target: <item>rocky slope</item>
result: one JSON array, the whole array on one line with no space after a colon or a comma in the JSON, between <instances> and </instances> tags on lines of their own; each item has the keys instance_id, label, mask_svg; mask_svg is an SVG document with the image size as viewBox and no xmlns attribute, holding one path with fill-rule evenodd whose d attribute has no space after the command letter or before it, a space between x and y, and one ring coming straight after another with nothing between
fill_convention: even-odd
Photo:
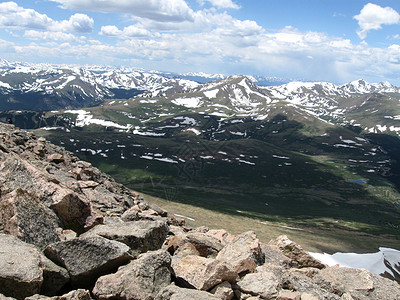
<instances>
[{"instance_id":1,"label":"rocky slope","mask_svg":"<svg viewBox=\"0 0 400 300\"><path fill-rule=\"evenodd\" d=\"M156 206L148 204L136 193L120 185L88 163L81 161L65 150L31 134L20 130L11 125L0 125L0 295L0 299L191 299L368 299L400 299L400 287L396 282L360 269L328 267L313 258L298 245L283 236L273 239L267 244L261 243L252 231L233 236L224 230L211 230L207 228L189 228L166 211Z\"/></svg>"}]
</instances>

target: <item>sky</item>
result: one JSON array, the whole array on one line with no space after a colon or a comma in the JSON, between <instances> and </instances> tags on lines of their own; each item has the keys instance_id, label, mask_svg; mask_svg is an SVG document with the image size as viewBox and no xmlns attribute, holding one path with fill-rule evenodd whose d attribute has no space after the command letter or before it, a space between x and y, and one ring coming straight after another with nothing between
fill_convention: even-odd
<instances>
[{"instance_id":1,"label":"sky","mask_svg":"<svg viewBox=\"0 0 400 300\"><path fill-rule=\"evenodd\" d=\"M309 81L326 81L341 84L362 78L370 82L388 81L400 87L400 0L363 1L359 0L23 0L18 1L0 1L0 59L38 63L77 64L81 65L88 64L137 67L146 69L180 73L195 72L230 75L234 74L259 75Z\"/></svg>"}]
</instances>

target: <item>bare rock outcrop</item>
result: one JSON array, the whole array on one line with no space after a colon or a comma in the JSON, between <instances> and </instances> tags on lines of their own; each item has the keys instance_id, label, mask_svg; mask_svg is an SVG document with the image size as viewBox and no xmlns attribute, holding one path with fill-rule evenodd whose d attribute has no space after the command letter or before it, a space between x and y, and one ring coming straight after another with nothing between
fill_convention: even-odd
<instances>
[{"instance_id":1,"label":"bare rock outcrop","mask_svg":"<svg viewBox=\"0 0 400 300\"><path fill-rule=\"evenodd\" d=\"M128 262L132 258L129 252L129 247L122 243L98 236L92 237L77 238L67 241L63 241L49 245L44 251L47 257L56 263L66 268L70 274L71 282L74 287L88 287L94 283L98 277L116 270L120 266Z\"/></svg>"}]
</instances>

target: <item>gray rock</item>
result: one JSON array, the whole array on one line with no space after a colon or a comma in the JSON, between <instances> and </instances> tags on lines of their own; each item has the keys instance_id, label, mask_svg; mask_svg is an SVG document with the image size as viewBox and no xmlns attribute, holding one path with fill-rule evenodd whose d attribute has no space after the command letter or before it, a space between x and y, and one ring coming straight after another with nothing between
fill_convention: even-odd
<instances>
[{"instance_id":1,"label":"gray rock","mask_svg":"<svg viewBox=\"0 0 400 300\"><path fill-rule=\"evenodd\" d=\"M387 279L363 269L353 269L335 266L321 270L313 279L314 283L318 284L322 288L328 290L332 293L339 295L347 294L347 295L359 300L375 299L396 300L400 299L400 286L394 281Z\"/></svg>"},{"instance_id":2,"label":"gray rock","mask_svg":"<svg viewBox=\"0 0 400 300\"><path fill-rule=\"evenodd\" d=\"M37 249L37 248L24 242L13 236L4 234L0 234L0 292L6 296L22 299L40 292L40 289L43 282L43 272L41 268L41 255Z\"/></svg>"},{"instance_id":3,"label":"gray rock","mask_svg":"<svg viewBox=\"0 0 400 300\"><path fill-rule=\"evenodd\" d=\"M60 241L60 238L56 231L60 227L59 220L55 213L40 202L37 197L21 189L18 189L0 198L0 228L2 228L4 233L11 234L28 243L33 244L43 249L49 244Z\"/></svg>"},{"instance_id":4,"label":"gray rock","mask_svg":"<svg viewBox=\"0 0 400 300\"><path fill-rule=\"evenodd\" d=\"M209 293L204 291L200 291L191 289L181 288L174 285L170 285L160 291L155 298L157 300L212 300L219 300L221 299Z\"/></svg>"},{"instance_id":5,"label":"gray rock","mask_svg":"<svg viewBox=\"0 0 400 300\"><path fill-rule=\"evenodd\" d=\"M293 261L299 265L297 266L301 268L306 267L312 267L320 269L327 267L318 260L314 258L308 253L302 249L302 247L298 245L294 242L289 239L286 235L283 235L269 242L269 245L273 245L278 247L282 252L285 255Z\"/></svg>"},{"instance_id":6,"label":"gray rock","mask_svg":"<svg viewBox=\"0 0 400 300\"><path fill-rule=\"evenodd\" d=\"M159 221L140 220L142 221L136 221L104 225L98 225L81 236L89 236L98 235L103 237L121 242L129 246L135 252L142 253L147 251L160 249L167 236L169 229L166 223L167 222Z\"/></svg>"},{"instance_id":7,"label":"gray rock","mask_svg":"<svg viewBox=\"0 0 400 300\"><path fill-rule=\"evenodd\" d=\"M131 258L129 251L129 247L122 243L116 241L112 241L99 236L93 236L95 237L78 238L49 245L44 251L47 257L67 269L70 275L73 287L87 287L94 283L96 279L102 275L115 271L118 267L128 262Z\"/></svg>"},{"instance_id":8,"label":"gray rock","mask_svg":"<svg viewBox=\"0 0 400 300\"><path fill-rule=\"evenodd\" d=\"M261 250L265 258L265 263L275 264L276 265L286 267L291 267L296 265L298 264L293 263L291 259L284 255L276 245L269 245L262 243L260 243Z\"/></svg>"},{"instance_id":9,"label":"gray rock","mask_svg":"<svg viewBox=\"0 0 400 300\"><path fill-rule=\"evenodd\" d=\"M174 260L172 265L177 279L177 283L186 287L193 287L199 290L208 290L225 281L235 283L238 276L238 274L230 264L214 259L202 257L195 255L188 255L177 261L176 263Z\"/></svg>"},{"instance_id":10,"label":"gray rock","mask_svg":"<svg viewBox=\"0 0 400 300\"><path fill-rule=\"evenodd\" d=\"M15 300L15 298L11 297L7 297L2 294L0 294L0 300ZM1 151L1 147L0 149Z\"/></svg>"},{"instance_id":11,"label":"gray rock","mask_svg":"<svg viewBox=\"0 0 400 300\"><path fill-rule=\"evenodd\" d=\"M79 290L74 290L68 293L61 296L57 296L49 297L42 295L36 294L32 296L25 298L25 300L40 300L44 299L53 300L92 300L92 298L89 291L87 290L81 289L77 289Z\"/></svg>"},{"instance_id":12,"label":"gray rock","mask_svg":"<svg viewBox=\"0 0 400 300\"><path fill-rule=\"evenodd\" d=\"M190 254L194 255L198 255L204 257L210 257L215 258L221 249L222 251L223 246L218 239L205 233L197 232L192 232L194 233L189 233L171 237L168 242L168 251L172 254L176 256L182 256Z\"/></svg>"},{"instance_id":13,"label":"gray rock","mask_svg":"<svg viewBox=\"0 0 400 300\"><path fill-rule=\"evenodd\" d=\"M255 272L246 275L236 284L241 292L255 296L259 296L263 299L273 299L277 297L278 293L281 288L280 281L281 283L281 273L283 272L283 268L279 267L273 267L264 265L256 268Z\"/></svg>"},{"instance_id":14,"label":"gray rock","mask_svg":"<svg viewBox=\"0 0 400 300\"><path fill-rule=\"evenodd\" d=\"M96 283L93 292L97 299L127 299L138 300L153 299L159 290L169 285L171 281L171 257L167 251L163 250L159 250L155 251L150 251L140 255L137 259L122 267L114 274L110 274L99 278Z\"/></svg>"},{"instance_id":15,"label":"gray rock","mask_svg":"<svg viewBox=\"0 0 400 300\"><path fill-rule=\"evenodd\" d=\"M211 290L211 293L217 297L222 300L229 300L233 299L234 295L234 292L230 283L226 281L223 282L215 287Z\"/></svg>"},{"instance_id":16,"label":"gray rock","mask_svg":"<svg viewBox=\"0 0 400 300\"><path fill-rule=\"evenodd\" d=\"M41 287L41 294L48 296L53 296L57 294L69 281L70 277L67 270L57 265L50 260L43 256L41 256L42 267L43 271L43 283Z\"/></svg>"},{"instance_id":17,"label":"gray rock","mask_svg":"<svg viewBox=\"0 0 400 300\"><path fill-rule=\"evenodd\" d=\"M240 234L236 237L221 250L217 256L217 259L223 261L230 263L234 268L239 275L242 275L246 273L253 272L258 265L262 265L264 262L264 258L261 250L259 241L256 237L255 233L251 231Z\"/></svg>"}]
</instances>

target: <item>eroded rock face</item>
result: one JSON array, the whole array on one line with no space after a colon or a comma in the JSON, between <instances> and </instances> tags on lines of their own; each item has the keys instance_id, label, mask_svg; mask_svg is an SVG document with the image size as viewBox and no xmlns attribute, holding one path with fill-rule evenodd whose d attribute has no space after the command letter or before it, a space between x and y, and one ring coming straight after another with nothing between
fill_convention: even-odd
<instances>
[{"instance_id":1,"label":"eroded rock face","mask_svg":"<svg viewBox=\"0 0 400 300\"><path fill-rule=\"evenodd\" d=\"M159 290L167 286L171 283L171 258L168 252L164 250L159 250L155 251L151 251L141 255L137 259L122 267L114 274L107 275L99 278L96 283L93 292L97 299L126 299L139 300L154 299Z\"/></svg>"},{"instance_id":2,"label":"eroded rock face","mask_svg":"<svg viewBox=\"0 0 400 300\"><path fill-rule=\"evenodd\" d=\"M141 253L152 250L156 250L160 248L164 242L169 230L167 223L163 221L139 220L141 221L136 221L102 225L98 225L83 235L84 237L96 235L121 242L127 245L136 252Z\"/></svg>"},{"instance_id":3,"label":"eroded rock face","mask_svg":"<svg viewBox=\"0 0 400 300\"><path fill-rule=\"evenodd\" d=\"M48 258L67 269L71 277L72 285L76 287L87 287L94 283L97 278L103 275L116 270L120 266L126 263L132 258L129 252L129 247L122 243L98 236L94 237L77 238L52 244L47 247L44 252Z\"/></svg>"},{"instance_id":4,"label":"eroded rock face","mask_svg":"<svg viewBox=\"0 0 400 300\"><path fill-rule=\"evenodd\" d=\"M252 273L256 269L257 265L262 265L264 262L264 258L261 250L259 241L256 236L255 233L250 231L241 234L236 237L221 250L217 256L217 259L228 263L232 265L238 274Z\"/></svg>"}]
</instances>

